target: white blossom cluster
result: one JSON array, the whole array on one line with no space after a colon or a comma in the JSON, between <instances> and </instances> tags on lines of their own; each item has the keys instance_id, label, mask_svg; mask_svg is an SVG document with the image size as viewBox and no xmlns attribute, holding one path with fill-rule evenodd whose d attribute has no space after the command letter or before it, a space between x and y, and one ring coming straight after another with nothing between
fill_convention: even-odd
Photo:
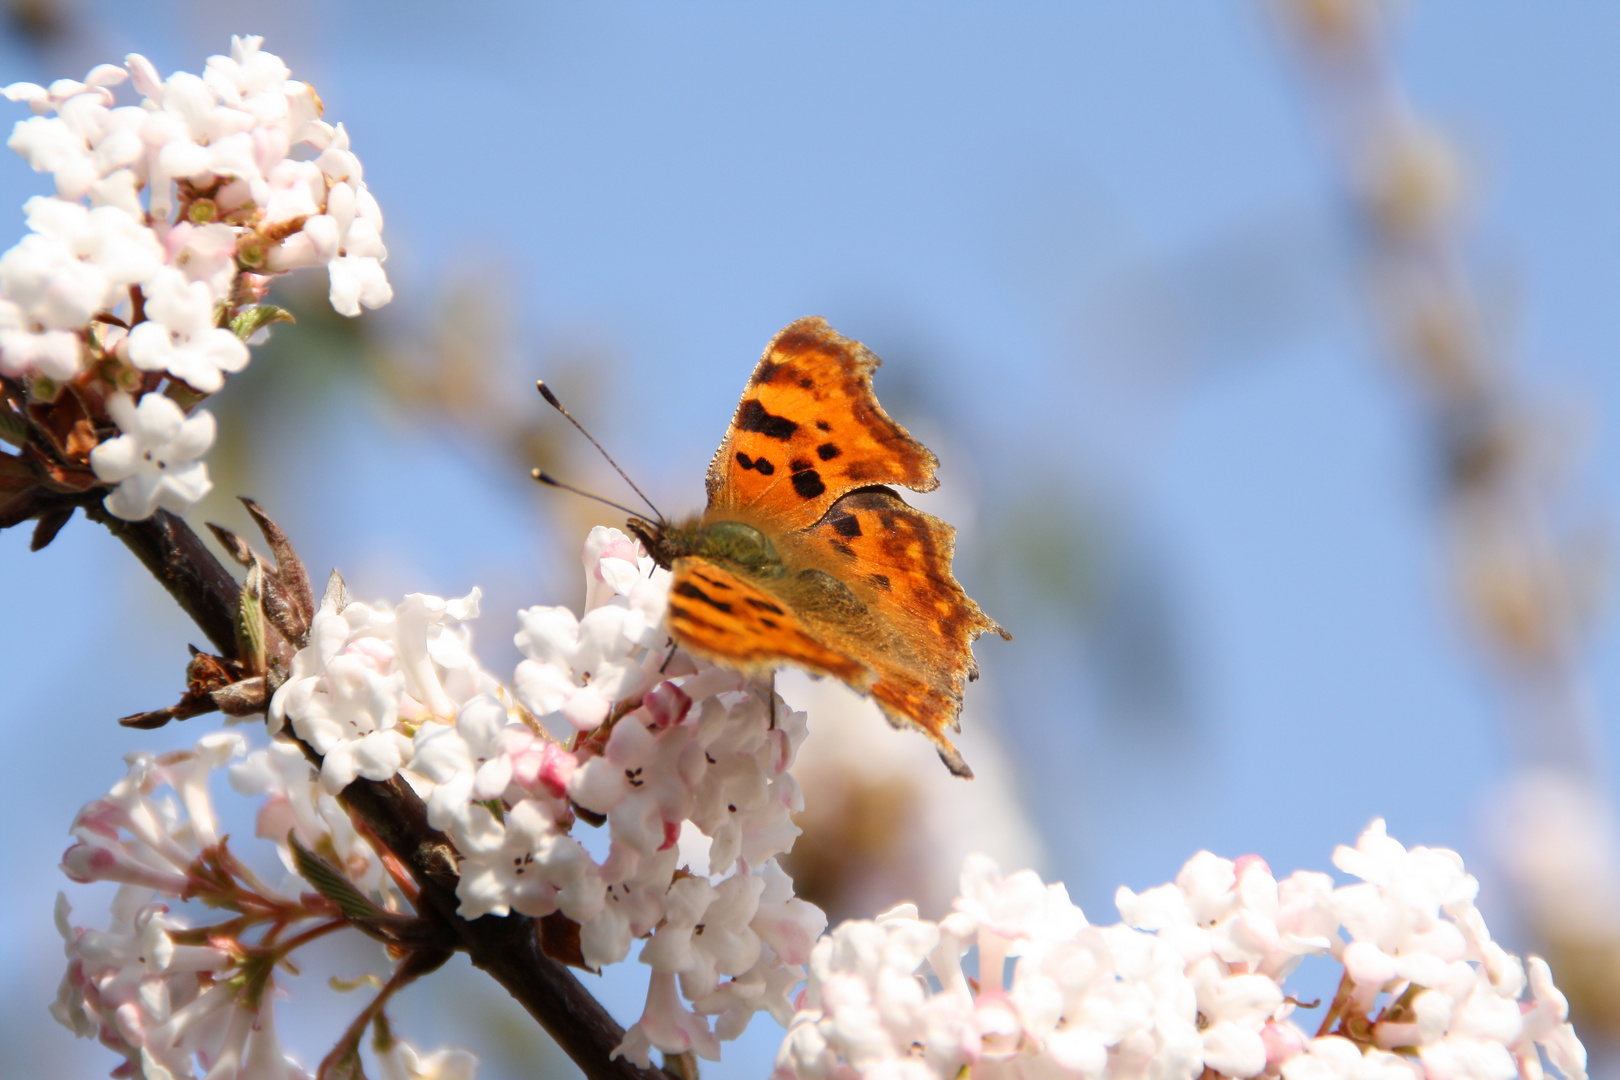
<instances>
[{"instance_id":1,"label":"white blossom cluster","mask_svg":"<svg viewBox=\"0 0 1620 1080\"><path fill-rule=\"evenodd\" d=\"M1031 870L1004 877L987 857L969 857L954 912L939 923L919 920L909 904L871 921L845 922L815 946L806 991L778 1057L777 1079L917 1078L1071 1077L1188 1080L1203 1075L1314 1080L1542 1080L1544 1055L1567 1080L1585 1080L1586 1053L1568 1022L1567 1004L1540 958L1523 963L1493 942L1474 902L1478 887L1453 851L1400 846L1377 821L1350 847L1336 850L1334 864L1362 882L1336 888L1327 874L1299 872L1279 882L1258 856L1231 861L1200 852L1173 882L1138 895L1122 887L1115 898L1125 921L1110 927L1091 926L1060 885L1044 886ZM1294 1023L1298 1007L1283 983L1306 956L1330 956L1344 966L1342 983L1315 1038ZM977 982L963 973L963 957L977 947Z\"/></svg>"},{"instance_id":2,"label":"white blossom cluster","mask_svg":"<svg viewBox=\"0 0 1620 1080\"><path fill-rule=\"evenodd\" d=\"M83 79L6 86L6 98L28 104L34 115L17 123L7 144L39 171L52 174L57 192L25 203L29 233L0 258L0 375L28 380L36 394L51 400L63 384L97 371L117 435L96 448L89 461L98 479L118 486L107 507L120 518L143 519L160 507L182 514L210 489L202 456L213 442L213 420L204 410L187 415L175 397L191 403L220 389L227 374L243 370L250 356L244 339L263 323L251 315L273 275L303 266L327 267L332 305L345 316L389 302L392 293L383 269L382 217L343 127L322 121L320 98L254 37L236 37L229 56L211 56L202 76L179 71L163 79L147 58L131 53L123 66L99 65ZM129 81L140 102L118 106L114 89Z\"/></svg>"},{"instance_id":3,"label":"white blossom cluster","mask_svg":"<svg viewBox=\"0 0 1620 1080\"><path fill-rule=\"evenodd\" d=\"M258 750L241 760L246 743L238 733L207 734L193 750L161 755L130 753L128 773L103 797L85 806L72 825L76 842L64 856L63 869L75 882L108 881L119 883L106 930L74 926L66 897L58 899L56 920L69 961L52 1011L56 1019L80 1036L95 1037L126 1059L120 1074L160 1080L231 1076L301 1080L314 1076L288 1054L277 1035L272 1004L276 987L263 964L256 984L243 956L253 948L230 926L193 930L169 905L198 895L225 908L240 896L199 875L200 860L219 846L218 820L207 786L210 773L228 765L233 780L259 791L278 786L274 778L296 776L280 748ZM362 881L380 861L330 798L323 807L271 798L261 813L259 833L283 839L293 827L307 845L333 854ZM423 1075L419 1063L429 1060L442 1068L436 1075L470 1080L477 1060L463 1051L443 1050L421 1057L405 1042L398 1042L378 1057L387 1074L401 1078ZM298 909L297 894L310 886L294 877L280 890L252 881L252 905L241 910ZM302 783L280 783L281 791L309 795L308 765L298 758Z\"/></svg>"},{"instance_id":4,"label":"white blossom cluster","mask_svg":"<svg viewBox=\"0 0 1620 1080\"><path fill-rule=\"evenodd\" d=\"M269 710L272 733L287 725L324 756L319 783L333 794L355 779L403 776L425 798L430 824L450 835L460 853L460 915L562 915L579 925L579 959L591 969L625 960L635 939L647 939L639 958L653 969L645 1013L618 1049L644 1065L651 1049L719 1058L719 1041L739 1036L756 1011L767 1010L784 1024L794 1012L789 999L826 917L794 895L791 881L775 862L799 834L790 816L802 803L789 769L806 730L804 714L790 712L770 689L671 650L663 623L670 577L620 531L598 527L586 541L587 605L582 617L560 606L525 609L516 643L525 654L508 691L482 670L470 649L466 621L477 615L479 593L451 601L414 593L391 611L329 593ZM574 833L580 813L606 818L606 851L595 858ZM545 721L564 727L567 741L555 740Z\"/></svg>"}]
</instances>

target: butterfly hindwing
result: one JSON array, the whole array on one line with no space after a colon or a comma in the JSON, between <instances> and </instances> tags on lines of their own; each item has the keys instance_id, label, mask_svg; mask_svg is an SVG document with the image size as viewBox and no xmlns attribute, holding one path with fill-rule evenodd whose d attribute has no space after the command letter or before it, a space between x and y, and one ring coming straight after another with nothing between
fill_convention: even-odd
<instances>
[{"instance_id":1,"label":"butterfly hindwing","mask_svg":"<svg viewBox=\"0 0 1620 1080\"><path fill-rule=\"evenodd\" d=\"M843 572L838 576L857 590L891 638L891 647L865 656L878 677L871 691L893 724L920 729L934 741L953 772L968 773L945 732L956 727L965 682L978 677L970 643L988 630L1009 636L980 610L955 580L951 570L955 530L946 523L906 504L893 490L879 487L853 492L835 503L824 518L805 534L805 541L827 551L826 564Z\"/></svg>"},{"instance_id":2,"label":"butterfly hindwing","mask_svg":"<svg viewBox=\"0 0 1620 1080\"><path fill-rule=\"evenodd\" d=\"M763 673L786 663L841 679L862 692L869 690L874 677L867 665L824 643L788 605L746 578L709 559L689 555L674 561L668 615L670 631L687 650L748 673Z\"/></svg>"},{"instance_id":3,"label":"butterfly hindwing","mask_svg":"<svg viewBox=\"0 0 1620 1080\"><path fill-rule=\"evenodd\" d=\"M883 411L871 388L871 373L881 362L860 343L839 335L817 316L791 323L770 343L749 382L729 430L708 470L709 511L744 510L781 528L805 528L817 522L837 498L858 487L876 484L895 484L924 492L937 486L935 457Z\"/></svg>"}]
</instances>

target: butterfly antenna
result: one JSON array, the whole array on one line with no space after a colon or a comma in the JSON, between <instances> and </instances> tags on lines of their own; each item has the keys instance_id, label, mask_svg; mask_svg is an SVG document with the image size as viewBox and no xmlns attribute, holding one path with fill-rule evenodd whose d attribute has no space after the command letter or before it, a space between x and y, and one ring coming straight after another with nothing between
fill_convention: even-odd
<instances>
[{"instance_id":1,"label":"butterfly antenna","mask_svg":"<svg viewBox=\"0 0 1620 1080\"><path fill-rule=\"evenodd\" d=\"M568 491L609 506L624 512L636 518L643 517L638 512L600 496L583 490L570 484L558 480L542 470L537 468L531 471L532 478L542 484Z\"/></svg>"},{"instance_id":2,"label":"butterfly antenna","mask_svg":"<svg viewBox=\"0 0 1620 1080\"><path fill-rule=\"evenodd\" d=\"M665 521L664 516L645 494L602 446L563 405L543 380L537 380L537 388L544 400L565 417L599 452L629 486L648 506L659 521ZM580 494L588 494L546 478L536 470L536 478L541 482L575 491ZM586 495L599 501L607 503L606 499ZM607 504L618 506L612 502Z\"/></svg>"}]
</instances>

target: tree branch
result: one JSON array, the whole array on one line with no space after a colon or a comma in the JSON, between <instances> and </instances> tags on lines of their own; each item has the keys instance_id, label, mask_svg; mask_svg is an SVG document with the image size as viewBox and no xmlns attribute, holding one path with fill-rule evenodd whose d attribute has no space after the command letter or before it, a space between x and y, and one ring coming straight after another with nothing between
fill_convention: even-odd
<instances>
[{"instance_id":1,"label":"tree branch","mask_svg":"<svg viewBox=\"0 0 1620 1080\"><path fill-rule=\"evenodd\" d=\"M358 779L343 791L342 798L407 868L421 889L419 904L430 906L452 931L475 966L487 972L533 1016L591 1080L672 1080L668 1072L641 1068L612 1054L625 1032L566 966L544 955L539 946L535 920L515 913L504 918L486 916L470 921L457 916L455 851L449 839L428 825L425 805L409 786L397 778L382 783ZM240 586L184 521L162 510L146 521L128 522L109 515L99 502L84 505L85 513L117 536L159 580L224 657L236 659L235 616Z\"/></svg>"},{"instance_id":2,"label":"tree branch","mask_svg":"<svg viewBox=\"0 0 1620 1080\"><path fill-rule=\"evenodd\" d=\"M152 518L140 521L128 521L115 517L105 509L97 491L96 498L80 504L88 518L105 526L131 550L198 626L221 656L238 660L235 630L235 620L240 588L238 583L183 520L160 508Z\"/></svg>"}]
</instances>

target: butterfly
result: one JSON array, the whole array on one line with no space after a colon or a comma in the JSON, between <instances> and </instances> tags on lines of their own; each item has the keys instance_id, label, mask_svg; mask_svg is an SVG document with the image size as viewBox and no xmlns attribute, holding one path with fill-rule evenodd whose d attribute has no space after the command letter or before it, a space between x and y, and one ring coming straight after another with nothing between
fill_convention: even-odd
<instances>
[{"instance_id":1,"label":"butterfly","mask_svg":"<svg viewBox=\"0 0 1620 1080\"><path fill-rule=\"evenodd\" d=\"M881 361L861 344L838 334L820 317L809 317L790 324L768 344L706 475L707 507L702 514L679 523L633 516L627 526L659 565L673 572L667 622L674 641L691 654L760 676L786 664L838 679L875 699L892 725L917 729L933 740L946 766L959 777L973 775L945 731L957 729L965 682L979 677L970 644L988 630L1011 638L966 595L951 572L955 531L949 524L907 505L889 484L925 492L937 487L935 456L885 413L872 390L871 374Z\"/></svg>"}]
</instances>

